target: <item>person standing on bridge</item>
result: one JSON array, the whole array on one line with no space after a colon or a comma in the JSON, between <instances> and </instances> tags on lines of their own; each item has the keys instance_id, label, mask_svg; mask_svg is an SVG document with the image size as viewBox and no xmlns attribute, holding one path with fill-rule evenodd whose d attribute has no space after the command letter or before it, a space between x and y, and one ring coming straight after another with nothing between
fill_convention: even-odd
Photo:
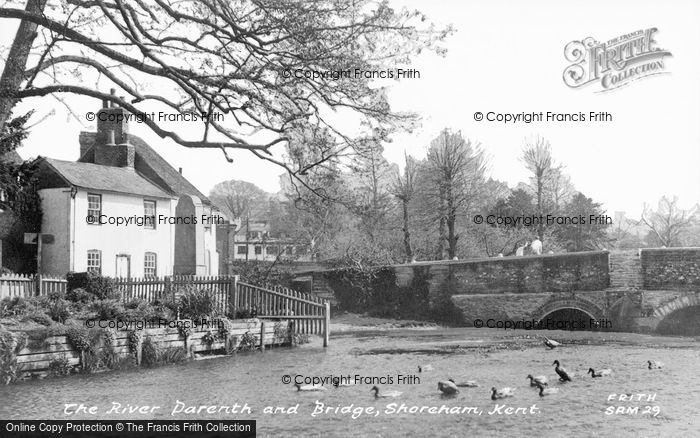
<instances>
[{"instance_id":1,"label":"person standing on bridge","mask_svg":"<svg viewBox=\"0 0 700 438\"><path fill-rule=\"evenodd\" d=\"M536 255L541 255L542 253L542 242L537 237L531 242L530 246L532 253Z\"/></svg>"},{"instance_id":2,"label":"person standing on bridge","mask_svg":"<svg viewBox=\"0 0 700 438\"><path fill-rule=\"evenodd\" d=\"M522 246L517 247L515 255L518 256L524 256L524 254L525 248L529 245L529 241L525 241Z\"/></svg>"}]
</instances>

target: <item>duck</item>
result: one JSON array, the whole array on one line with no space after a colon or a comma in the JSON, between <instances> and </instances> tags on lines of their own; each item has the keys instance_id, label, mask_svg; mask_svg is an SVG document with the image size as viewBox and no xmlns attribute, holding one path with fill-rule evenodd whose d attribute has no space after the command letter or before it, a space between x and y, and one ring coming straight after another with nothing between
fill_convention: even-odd
<instances>
[{"instance_id":1,"label":"duck","mask_svg":"<svg viewBox=\"0 0 700 438\"><path fill-rule=\"evenodd\" d=\"M434 369L432 365L428 364L426 365L419 365L418 368L418 372L433 371Z\"/></svg>"},{"instance_id":2,"label":"duck","mask_svg":"<svg viewBox=\"0 0 700 438\"><path fill-rule=\"evenodd\" d=\"M550 339L546 337L544 337L544 345L551 349L553 349L562 345L562 344L556 341Z\"/></svg>"},{"instance_id":3,"label":"duck","mask_svg":"<svg viewBox=\"0 0 700 438\"><path fill-rule=\"evenodd\" d=\"M648 365L648 369L660 369L664 366L663 362L651 360L647 361Z\"/></svg>"},{"instance_id":4,"label":"duck","mask_svg":"<svg viewBox=\"0 0 700 438\"><path fill-rule=\"evenodd\" d=\"M305 391L309 392L314 391L323 391L327 390L327 388L321 385L301 385L298 383L296 383L295 386L296 387L298 391Z\"/></svg>"},{"instance_id":5,"label":"duck","mask_svg":"<svg viewBox=\"0 0 700 438\"><path fill-rule=\"evenodd\" d=\"M593 378L596 378L611 375L612 371L611 369L603 369L596 372L593 368L589 368L588 373L590 373Z\"/></svg>"},{"instance_id":6,"label":"duck","mask_svg":"<svg viewBox=\"0 0 700 438\"><path fill-rule=\"evenodd\" d=\"M514 395L515 388L507 387L498 390L494 387L492 387L491 392L492 390L491 399L494 400L500 399L508 397L513 397Z\"/></svg>"},{"instance_id":7,"label":"duck","mask_svg":"<svg viewBox=\"0 0 700 438\"><path fill-rule=\"evenodd\" d=\"M450 395L455 394L459 392L457 385L452 381L450 380L446 380L448 381L439 381L438 384L438 389L444 394Z\"/></svg>"},{"instance_id":8,"label":"duck","mask_svg":"<svg viewBox=\"0 0 700 438\"><path fill-rule=\"evenodd\" d=\"M372 391L374 391L374 397L377 398L393 398L398 397L402 395L402 392L396 391L390 391L384 392L380 394L379 392L379 388L377 386L373 386L371 390Z\"/></svg>"},{"instance_id":9,"label":"duck","mask_svg":"<svg viewBox=\"0 0 700 438\"><path fill-rule=\"evenodd\" d=\"M539 396L542 397L549 395L551 395L559 392L559 388L545 388L545 386L541 384L536 384L539 389Z\"/></svg>"},{"instance_id":10,"label":"duck","mask_svg":"<svg viewBox=\"0 0 700 438\"><path fill-rule=\"evenodd\" d=\"M546 386L548 385L548 379L545 375L535 376L534 377L530 374L526 377L531 380L530 381L530 386L535 387L539 384Z\"/></svg>"},{"instance_id":11,"label":"duck","mask_svg":"<svg viewBox=\"0 0 700 438\"><path fill-rule=\"evenodd\" d=\"M453 383L458 387L477 387L479 386L477 382L473 380L462 382L457 383L451 378L447 380Z\"/></svg>"},{"instance_id":12,"label":"duck","mask_svg":"<svg viewBox=\"0 0 700 438\"><path fill-rule=\"evenodd\" d=\"M559 375L560 379L560 381L564 382L573 380L571 378L571 377L566 370L566 369L560 366L560 362L556 359L553 363L553 365L556 365L555 370L555 372Z\"/></svg>"}]
</instances>

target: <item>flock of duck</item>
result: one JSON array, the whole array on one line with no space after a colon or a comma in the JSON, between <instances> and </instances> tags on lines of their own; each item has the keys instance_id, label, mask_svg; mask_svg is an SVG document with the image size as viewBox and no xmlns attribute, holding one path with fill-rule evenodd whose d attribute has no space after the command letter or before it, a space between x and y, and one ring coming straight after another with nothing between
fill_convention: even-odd
<instances>
[{"instance_id":1,"label":"flock of duck","mask_svg":"<svg viewBox=\"0 0 700 438\"><path fill-rule=\"evenodd\" d=\"M445 395L453 395L458 393L460 388L471 388L480 386L476 381L471 380L457 383L451 378L437 383L438 390ZM538 388L540 397L544 397L550 395L558 393L559 389L548 387L548 380L547 376L543 375L534 376L530 374L526 377L530 382L530 386ZM491 387L491 400L497 400L514 396L515 388L511 387L506 387L499 389ZM566 370L561 364L559 360L555 360L552 365L555 366L554 370L559 377L559 381L563 383L572 381L573 374ZM387 391L381 392L377 386L373 386L370 391L373 392L375 398L393 398L401 396L403 392L395 391ZM599 378L609 376L613 373L611 369L600 369L596 371L594 368L589 368L587 374L590 374L592 378ZM327 388L321 385L305 385L295 384L298 391L325 391ZM544 345L550 349L554 349L562 345L561 343L544 337ZM648 369L660 369L664 366L661 361L647 360ZM418 365L418 372L434 371L433 365ZM337 388L340 387L353 386L353 383L341 383L337 382L333 385Z\"/></svg>"}]
</instances>

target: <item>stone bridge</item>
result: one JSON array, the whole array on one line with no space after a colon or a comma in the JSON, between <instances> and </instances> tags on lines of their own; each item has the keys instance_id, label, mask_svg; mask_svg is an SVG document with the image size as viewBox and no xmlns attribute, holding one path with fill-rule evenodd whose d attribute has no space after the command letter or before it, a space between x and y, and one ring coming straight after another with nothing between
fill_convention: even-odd
<instances>
[{"instance_id":1,"label":"stone bridge","mask_svg":"<svg viewBox=\"0 0 700 438\"><path fill-rule=\"evenodd\" d=\"M468 326L480 319L485 325L489 321L517 321L559 324L573 320L586 322L586 328L598 328L619 331L654 332L685 312L685 321L695 321L696 329L700 328L700 248L662 248L611 252L605 251L454 261L421 262L393 266L400 286L409 286L418 270L428 274L432 299L443 293L449 294L454 304L461 309ZM329 292L321 274L313 274L314 290Z\"/></svg>"}]
</instances>

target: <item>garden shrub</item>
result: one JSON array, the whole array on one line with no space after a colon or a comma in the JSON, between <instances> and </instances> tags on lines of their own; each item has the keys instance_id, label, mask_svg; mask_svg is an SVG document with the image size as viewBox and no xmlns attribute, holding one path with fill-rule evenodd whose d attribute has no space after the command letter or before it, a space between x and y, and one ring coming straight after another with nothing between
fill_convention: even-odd
<instances>
[{"instance_id":1,"label":"garden shrub","mask_svg":"<svg viewBox=\"0 0 700 438\"><path fill-rule=\"evenodd\" d=\"M48 369L49 375L53 377L69 375L71 366L64 352L60 357L52 359L49 363Z\"/></svg>"},{"instance_id":2,"label":"garden shrub","mask_svg":"<svg viewBox=\"0 0 700 438\"><path fill-rule=\"evenodd\" d=\"M254 350L257 346L255 335L249 332L245 332L241 338L240 343L238 348L243 351L247 351Z\"/></svg>"},{"instance_id":3,"label":"garden shrub","mask_svg":"<svg viewBox=\"0 0 700 438\"><path fill-rule=\"evenodd\" d=\"M73 302L85 304L90 302L95 299L95 295L88 292L83 288L76 288L69 291L66 295L66 299Z\"/></svg>"},{"instance_id":4,"label":"garden shrub","mask_svg":"<svg viewBox=\"0 0 700 438\"><path fill-rule=\"evenodd\" d=\"M326 277L339 303L339 309L355 312L368 313L374 316L401 318L424 318L428 312L429 300L429 274L427 269L416 268L411 285L399 288L394 270L388 267L364 268L339 268L326 273Z\"/></svg>"},{"instance_id":5,"label":"garden shrub","mask_svg":"<svg viewBox=\"0 0 700 438\"><path fill-rule=\"evenodd\" d=\"M109 277L104 277L98 274L90 272L85 272L77 273L73 272L66 275L67 283L67 289L71 292L78 288L84 289L88 293L96 299L102 300L107 299L117 299L121 298L121 292L116 288L115 280Z\"/></svg>"},{"instance_id":6,"label":"garden shrub","mask_svg":"<svg viewBox=\"0 0 700 438\"><path fill-rule=\"evenodd\" d=\"M24 322L29 321L37 323L45 326L49 326L53 324L54 320L48 315L44 311L38 310L33 311L29 312L23 317L21 321Z\"/></svg>"},{"instance_id":7,"label":"garden shrub","mask_svg":"<svg viewBox=\"0 0 700 438\"><path fill-rule=\"evenodd\" d=\"M124 314L125 310L120 301L113 299L106 299L104 300L97 300L93 302L91 306L92 310L96 312L96 318L100 319L105 320L115 319L120 317Z\"/></svg>"},{"instance_id":8,"label":"garden shrub","mask_svg":"<svg viewBox=\"0 0 700 438\"><path fill-rule=\"evenodd\" d=\"M48 316L54 321L58 322L62 324L66 322L66 320L70 318L71 314L68 302L64 299L60 298L50 302L48 310Z\"/></svg>"},{"instance_id":9,"label":"garden shrub","mask_svg":"<svg viewBox=\"0 0 700 438\"><path fill-rule=\"evenodd\" d=\"M8 384L14 382L19 376L21 371L20 367L17 363L17 355L26 345L27 339L25 333L14 333L6 329L0 324L0 384Z\"/></svg>"},{"instance_id":10,"label":"garden shrub","mask_svg":"<svg viewBox=\"0 0 700 438\"><path fill-rule=\"evenodd\" d=\"M157 320L161 315L157 312L156 308L146 301L138 298L136 298L124 304L124 310L122 317L129 320L143 320L150 321Z\"/></svg>"},{"instance_id":11,"label":"garden shrub","mask_svg":"<svg viewBox=\"0 0 700 438\"><path fill-rule=\"evenodd\" d=\"M191 285L187 285L177 292L180 296L179 303L180 318L198 320L209 317L215 316L217 307L215 295L209 290L205 288L197 288Z\"/></svg>"},{"instance_id":12,"label":"garden shrub","mask_svg":"<svg viewBox=\"0 0 700 438\"><path fill-rule=\"evenodd\" d=\"M77 325L72 325L67 328L66 332L66 336L69 343L76 351L81 352L87 351L91 347L90 336L88 329L84 327Z\"/></svg>"},{"instance_id":13,"label":"garden shrub","mask_svg":"<svg viewBox=\"0 0 700 438\"><path fill-rule=\"evenodd\" d=\"M25 313L29 305L25 299L21 297L5 297L0 302L0 317L8 317L21 315Z\"/></svg>"}]
</instances>

